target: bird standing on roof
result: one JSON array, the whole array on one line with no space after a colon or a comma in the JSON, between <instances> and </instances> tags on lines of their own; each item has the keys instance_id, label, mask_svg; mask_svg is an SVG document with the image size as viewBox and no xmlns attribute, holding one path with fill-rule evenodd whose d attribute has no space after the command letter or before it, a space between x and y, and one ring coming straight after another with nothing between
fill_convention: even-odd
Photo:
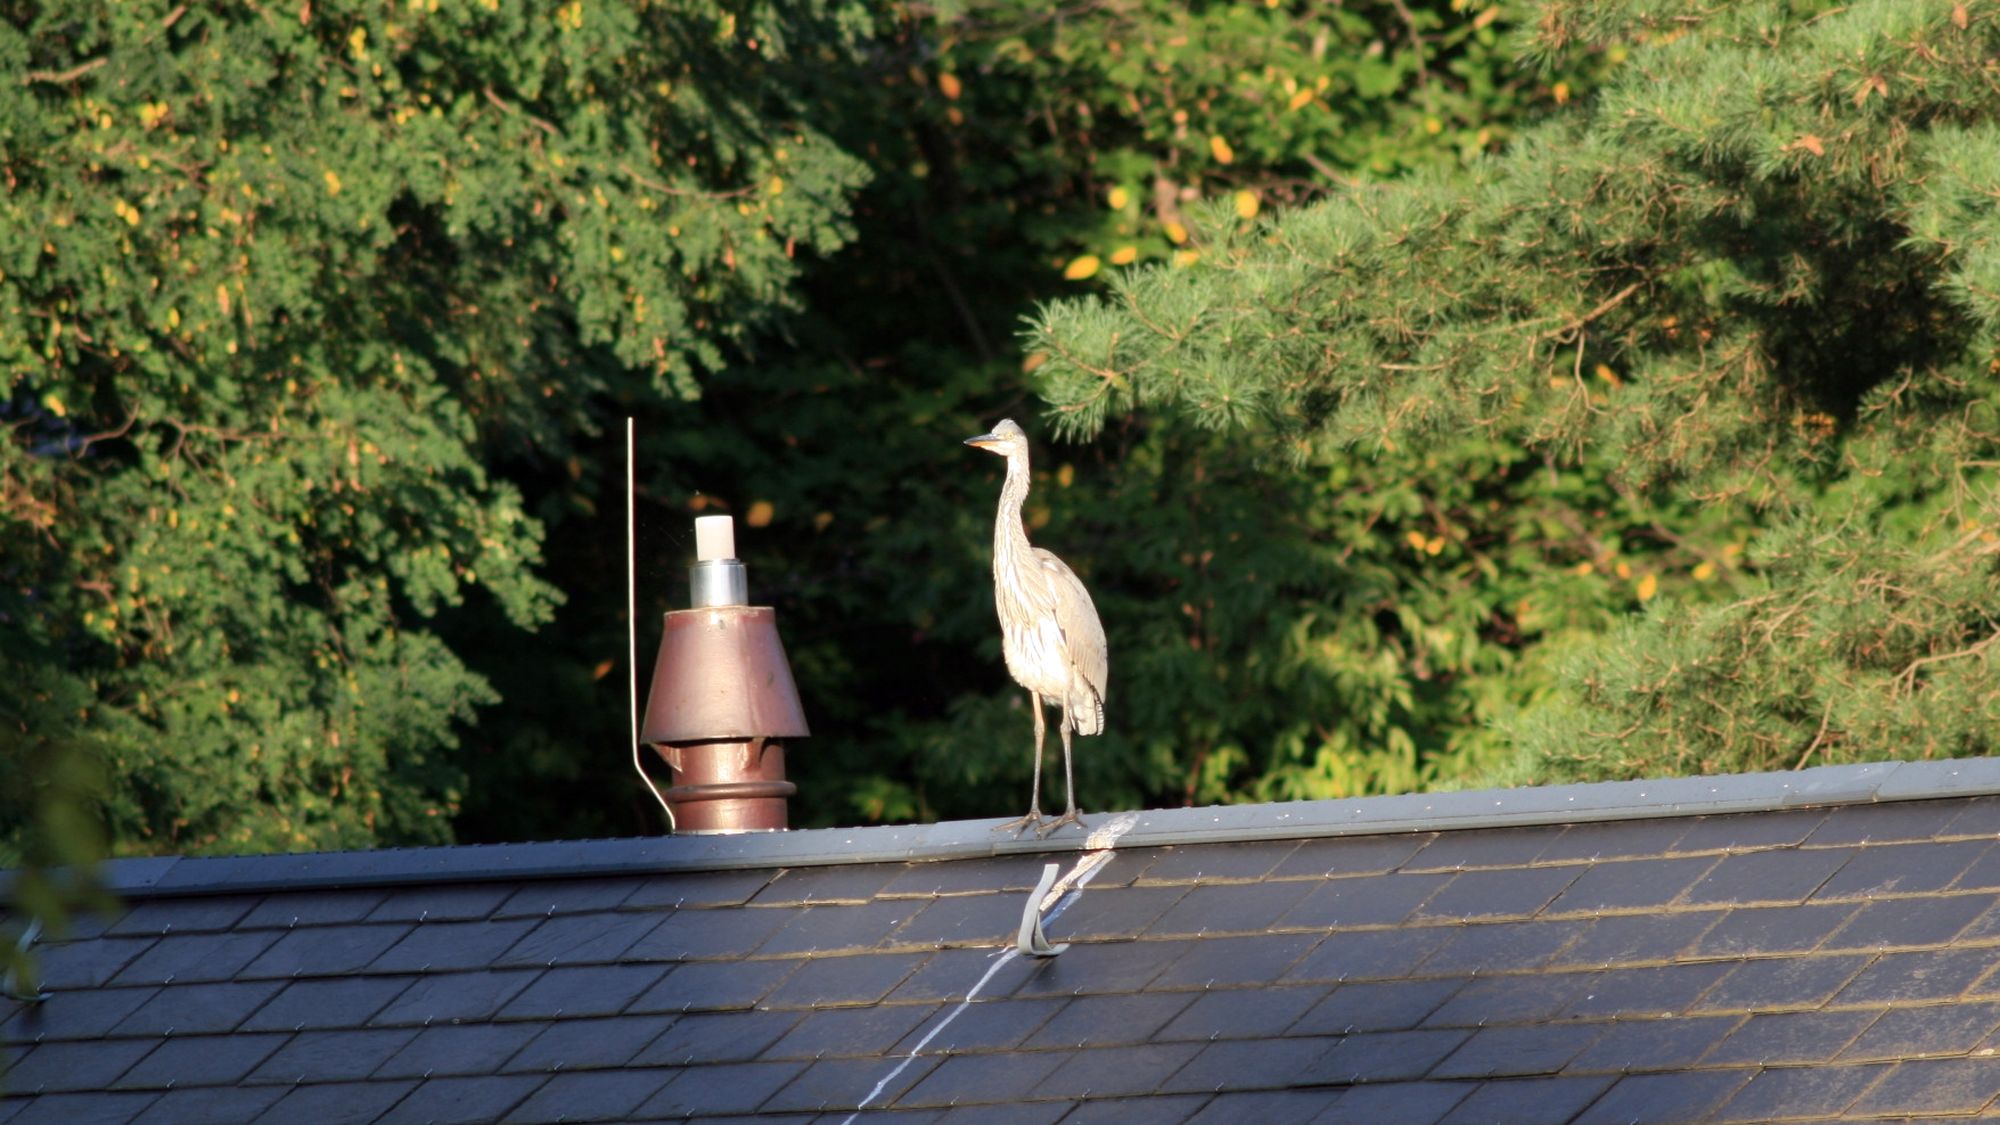
<instances>
[{"instance_id":1,"label":"bird standing on roof","mask_svg":"<svg viewBox=\"0 0 2000 1125\"><path fill-rule=\"evenodd\" d=\"M1103 704L1108 675L1108 652L1104 632L1089 594L1076 574L1050 551L1029 545L1020 514L1030 486L1029 453L1024 431L1013 420L1003 420L989 433L967 439L965 443L1007 458L1007 473L1000 497L994 531L995 602L1003 637L1003 653L1010 675L1030 693L1035 733L1034 780L1030 808L1026 816L998 827L1018 832L1033 827L1042 837L1069 823L1082 824L1074 792L1071 734L1095 735L1103 731ZM1044 702L1060 705L1067 799L1066 813L1044 823L1039 806L1039 783L1045 729Z\"/></svg>"}]
</instances>

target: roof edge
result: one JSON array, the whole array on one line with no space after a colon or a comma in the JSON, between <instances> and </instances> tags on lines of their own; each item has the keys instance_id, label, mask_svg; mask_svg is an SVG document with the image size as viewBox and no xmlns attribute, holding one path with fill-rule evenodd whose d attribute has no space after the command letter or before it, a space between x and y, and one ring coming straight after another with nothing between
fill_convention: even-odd
<instances>
[{"instance_id":1,"label":"roof edge","mask_svg":"<svg viewBox=\"0 0 2000 1125\"><path fill-rule=\"evenodd\" d=\"M1472 829L1738 813L2000 793L2000 758L1870 763L1780 772L1097 814L1088 841L1069 833L1047 840L998 835L999 820L708 836L676 836L205 858L155 857L110 860L100 868L100 880L115 893L134 898L567 877L606 876L1076 852L1088 846L1150 846ZM12 889L11 872L0 872L0 894Z\"/></svg>"}]
</instances>

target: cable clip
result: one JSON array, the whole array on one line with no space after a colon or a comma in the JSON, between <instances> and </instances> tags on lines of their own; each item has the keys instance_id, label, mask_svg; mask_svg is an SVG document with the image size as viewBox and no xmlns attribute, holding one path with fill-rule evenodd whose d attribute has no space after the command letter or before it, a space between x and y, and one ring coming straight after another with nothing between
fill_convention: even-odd
<instances>
[{"instance_id":1,"label":"cable clip","mask_svg":"<svg viewBox=\"0 0 2000 1125\"><path fill-rule=\"evenodd\" d=\"M1045 935L1042 922L1042 904L1057 880L1060 864L1046 864L1043 873L1025 907L1017 937L1016 949L1022 956L1039 957L1053 957L1068 949L1069 943L1051 945Z\"/></svg>"}]
</instances>

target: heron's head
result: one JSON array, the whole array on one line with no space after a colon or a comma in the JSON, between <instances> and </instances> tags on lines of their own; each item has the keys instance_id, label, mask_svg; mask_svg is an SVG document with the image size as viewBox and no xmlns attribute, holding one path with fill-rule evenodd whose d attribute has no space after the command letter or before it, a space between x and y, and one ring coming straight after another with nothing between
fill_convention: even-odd
<instances>
[{"instance_id":1,"label":"heron's head","mask_svg":"<svg viewBox=\"0 0 2000 1125\"><path fill-rule=\"evenodd\" d=\"M1017 451L1026 451L1026 436L1021 427L1010 419L1003 419L991 432L964 440L965 444L980 448L1001 456L1007 456Z\"/></svg>"}]
</instances>

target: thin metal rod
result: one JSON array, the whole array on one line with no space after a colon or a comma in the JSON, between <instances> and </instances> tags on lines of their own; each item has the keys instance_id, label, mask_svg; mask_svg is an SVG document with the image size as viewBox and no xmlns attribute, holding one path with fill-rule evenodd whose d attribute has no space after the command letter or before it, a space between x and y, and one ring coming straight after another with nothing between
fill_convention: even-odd
<instances>
[{"instance_id":1,"label":"thin metal rod","mask_svg":"<svg viewBox=\"0 0 2000 1125\"><path fill-rule=\"evenodd\" d=\"M643 767L639 731L636 594L635 498L634 475L635 452L634 421L629 415L626 421L627 560L628 598L628 653L630 740L634 768L658 802L666 816L669 832L676 831L674 813L653 781Z\"/></svg>"}]
</instances>

